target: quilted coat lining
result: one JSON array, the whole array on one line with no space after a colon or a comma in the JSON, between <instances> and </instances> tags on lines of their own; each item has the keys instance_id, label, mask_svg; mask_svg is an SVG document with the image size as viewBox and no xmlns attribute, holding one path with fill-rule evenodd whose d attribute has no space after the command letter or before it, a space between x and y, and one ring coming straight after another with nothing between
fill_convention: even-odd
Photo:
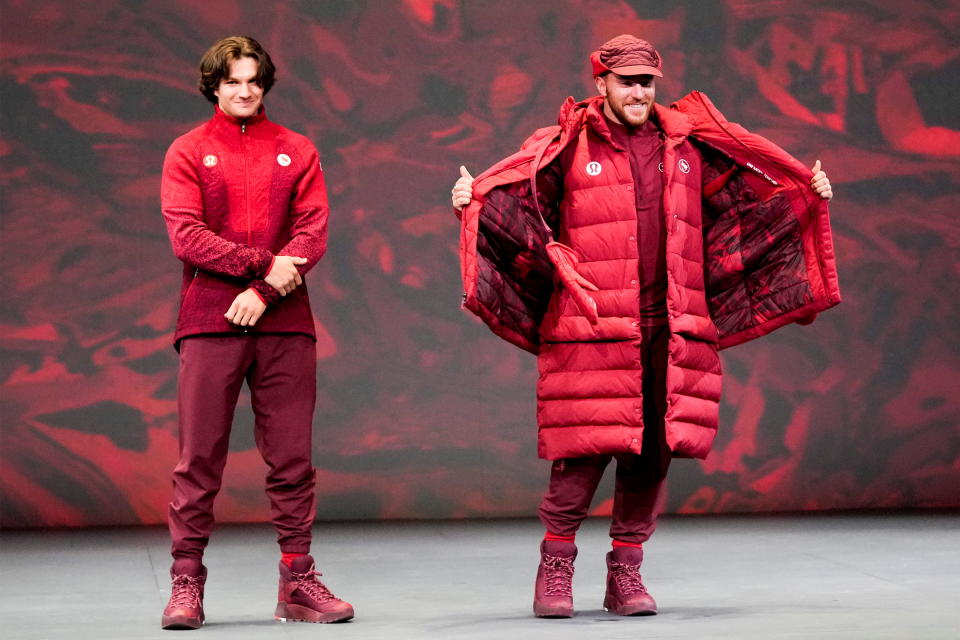
<instances>
[{"instance_id":1,"label":"quilted coat lining","mask_svg":"<svg viewBox=\"0 0 960 640\"><path fill-rule=\"evenodd\" d=\"M703 222L705 242L706 285L711 316L722 338L733 333L755 326L764 320L811 302L813 298L804 259L800 223L791 211L788 201L775 192L764 198L749 183L742 172L734 172L720 191L703 201ZM707 183L733 167L733 162L721 152L703 143L696 143L703 158L703 182Z\"/></svg>"}]
</instances>

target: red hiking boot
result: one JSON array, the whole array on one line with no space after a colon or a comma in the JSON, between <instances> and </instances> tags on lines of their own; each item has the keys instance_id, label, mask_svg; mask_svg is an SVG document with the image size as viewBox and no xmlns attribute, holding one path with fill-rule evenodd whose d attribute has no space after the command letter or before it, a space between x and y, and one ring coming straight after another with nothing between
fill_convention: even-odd
<instances>
[{"instance_id":1,"label":"red hiking boot","mask_svg":"<svg viewBox=\"0 0 960 640\"><path fill-rule=\"evenodd\" d=\"M603 605L605 610L624 616L643 615L653 615L657 613L656 602L643 585L639 569L643 556L642 549L631 547L618 547L607 554L606 559L608 569L606 594Z\"/></svg>"},{"instance_id":2,"label":"red hiking boot","mask_svg":"<svg viewBox=\"0 0 960 640\"><path fill-rule=\"evenodd\" d=\"M536 617L567 618L574 616L572 590L572 582L574 571L573 563L577 554L577 548L573 542L554 541L544 540L541 545L541 559L536 576L533 609Z\"/></svg>"},{"instance_id":3,"label":"red hiking boot","mask_svg":"<svg viewBox=\"0 0 960 640\"><path fill-rule=\"evenodd\" d=\"M204 587L207 571L199 559L187 558L175 559L170 571L172 580L171 595L167 605L163 612L161 625L163 629L197 629L204 623L203 603Z\"/></svg>"},{"instance_id":4,"label":"red hiking boot","mask_svg":"<svg viewBox=\"0 0 960 640\"><path fill-rule=\"evenodd\" d=\"M319 579L320 573L315 570L314 560L309 554L293 559L290 567L281 561L279 566L280 576L278 594L278 601L274 618L281 621L297 621L323 623L346 621L354 617L354 611L351 605L335 597Z\"/></svg>"}]
</instances>

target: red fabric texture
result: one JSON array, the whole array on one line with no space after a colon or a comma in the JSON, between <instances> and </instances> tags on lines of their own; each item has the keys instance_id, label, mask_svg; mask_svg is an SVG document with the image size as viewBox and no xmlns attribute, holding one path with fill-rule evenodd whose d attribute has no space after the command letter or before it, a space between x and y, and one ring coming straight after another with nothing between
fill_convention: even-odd
<instances>
[{"instance_id":1,"label":"red fabric texture","mask_svg":"<svg viewBox=\"0 0 960 640\"><path fill-rule=\"evenodd\" d=\"M590 57L594 77L598 76L607 71L612 71L621 75L627 76L647 74L662 77L662 60L660 55L651 43L628 34L623 34L613 38L601 45L600 49L592 53Z\"/></svg>"},{"instance_id":2,"label":"red fabric texture","mask_svg":"<svg viewBox=\"0 0 960 640\"><path fill-rule=\"evenodd\" d=\"M630 429L630 433L642 441L631 443L639 454L598 455L564 459L553 463L548 489L538 510L541 521L548 530L561 535L573 535L589 512L589 507L605 470L612 459L616 458L616 475L610 532L612 538L640 544L652 535L665 498L665 479L672 458L666 440L664 416L668 408L666 390L669 332L666 326L642 327L643 338L640 348L642 363L642 417L646 427Z\"/></svg>"},{"instance_id":3,"label":"red fabric texture","mask_svg":"<svg viewBox=\"0 0 960 640\"><path fill-rule=\"evenodd\" d=\"M264 281L276 255L291 255L306 258L307 263L298 267L305 275L326 251L328 209L325 182L318 155L313 145L304 137L269 121L263 112L242 122L216 108L212 119L174 141L165 157L161 189L161 206L175 255L185 264L175 340L194 334L259 332L315 334L305 283L284 297ZM235 297L248 287L254 289L269 308L254 328L239 328L227 322L224 315Z\"/></svg>"},{"instance_id":4,"label":"red fabric texture","mask_svg":"<svg viewBox=\"0 0 960 640\"><path fill-rule=\"evenodd\" d=\"M316 392L316 354L312 338L304 335L188 336L180 345L178 416L179 420L179 461L173 472L173 496L167 511L174 558L202 556L214 524L213 504L220 487L229 447L229 437L239 391L245 379L250 389L255 419L254 434L257 447L267 466L266 491L270 501L271 518L277 531L281 552L309 554L312 526L315 516L315 472L311 462L312 423Z\"/></svg>"},{"instance_id":5,"label":"red fabric texture","mask_svg":"<svg viewBox=\"0 0 960 640\"><path fill-rule=\"evenodd\" d=\"M616 148L601 112L602 97L576 103L570 98L561 109L560 126L537 131L517 153L476 177L473 202L464 209L461 224L461 262L466 308L478 315L501 337L539 355L538 412L540 456L547 459L639 452L637 433L642 433L639 347L642 341L637 279L639 255L634 235L638 224L633 179L627 153ZM653 114L666 139L662 154L668 321L671 334L667 372L666 440L675 455L705 458L716 435L721 382L718 348L756 337L837 304L840 300L826 205L809 187L810 171L773 144L727 121L704 95L694 92L668 110L657 105ZM540 218L556 222L557 240L573 248L579 256L579 273L600 288L591 294L598 305L599 322L591 324L563 288L553 286L553 273L543 247L552 240ZM562 195L554 202L532 189L530 175L556 161L563 167ZM732 168L737 169L724 181L718 177ZM704 200L705 182L714 194Z\"/></svg>"},{"instance_id":6,"label":"red fabric texture","mask_svg":"<svg viewBox=\"0 0 960 640\"><path fill-rule=\"evenodd\" d=\"M666 297L667 282L666 273L666 228L663 212L663 170L661 161L663 143L662 134L651 118L640 127L629 128L604 118L615 144L628 153L633 180L637 217L636 241L638 245L640 322L648 327L667 323Z\"/></svg>"},{"instance_id":7,"label":"red fabric texture","mask_svg":"<svg viewBox=\"0 0 960 640\"><path fill-rule=\"evenodd\" d=\"M841 298L827 202L810 188L811 171L777 145L735 123L729 122L704 93L695 92L671 106L689 118L694 125L691 134L702 146L704 153L711 159L709 177L715 179L721 168L736 169L735 174L712 196L704 200L705 214L709 221L705 233L711 311L720 333L720 349L758 338L789 323L810 324L818 313L839 304Z\"/></svg>"},{"instance_id":8,"label":"red fabric texture","mask_svg":"<svg viewBox=\"0 0 960 640\"><path fill-rule=\"evenodd\" d=\"M557 278L577 306L580 312L594 325L598 319L596 303L587 291L596 291L597 287L579 274L577 268L579 260L575 251L562 243L552 242L546 246L548 256L554 267Z\"/></svg>"}]
</instances>

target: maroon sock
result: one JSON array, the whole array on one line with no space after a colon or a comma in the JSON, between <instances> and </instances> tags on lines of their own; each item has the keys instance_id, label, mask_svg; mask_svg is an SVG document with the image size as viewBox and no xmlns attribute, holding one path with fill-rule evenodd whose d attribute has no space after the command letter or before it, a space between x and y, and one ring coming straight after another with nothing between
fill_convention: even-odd
<instances>
[{"instance_id":1,"label":"maroon sock","mask_svg":"<svg viewBox=\"0 0 960 640\"><path fill-rule=\"evenodd\" d=\"M576 534L566 536L550 533L552 532L547 531L543 539L546 541L558 541L574 543Z\"/></svg>"},{"instance_id":2,"label":"maroon sock","mask_svg":"<svg viewBox=\"0 0 960 640\"><path fill-rule=\"evenodd\" d=\"M281 561L289 568L291 567L294 559L307 555L303 553L291 553L281 552Z\"/></svg>"}]
</instances>

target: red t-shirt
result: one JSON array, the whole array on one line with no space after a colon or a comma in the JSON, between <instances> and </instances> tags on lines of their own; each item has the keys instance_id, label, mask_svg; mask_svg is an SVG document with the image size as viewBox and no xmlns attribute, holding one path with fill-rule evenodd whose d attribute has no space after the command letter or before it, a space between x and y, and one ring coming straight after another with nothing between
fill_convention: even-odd
<instances>
[{"instance_id":1,"label":"red t-shirt","mask_svg":"<svg viewBox=\"0 0 960 640\"><path fill-rule=\"evenodd\" d=\"M629 128L606 118L606 123L615 142L628 151L635 188L638 227L637 236L639 261L640 305L640 321L645 326L659 326L667 323L666 295L667 291L666 264L666 231L663 218L663 173L661 167L663 143L662 131L649 119L641 127Z\"/></svg>"}]
</instances>

